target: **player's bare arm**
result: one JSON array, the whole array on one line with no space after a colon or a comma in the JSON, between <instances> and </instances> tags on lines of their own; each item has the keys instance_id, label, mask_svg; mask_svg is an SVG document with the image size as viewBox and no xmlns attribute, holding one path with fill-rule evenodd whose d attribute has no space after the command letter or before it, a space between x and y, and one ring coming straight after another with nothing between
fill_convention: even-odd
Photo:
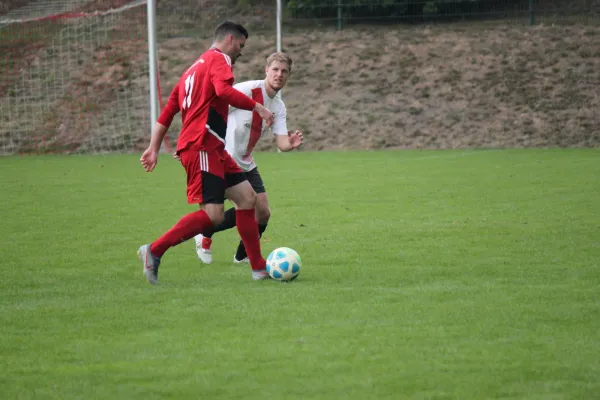
<instances>
[{"instance_id":1,"label":"player's bare arm","mask_svg":"<svg viewBox=\"0 0 600 400\"><path fill-rule=\"evenodd\" d=\"M175 115L179 112L178 95L178 85L176 85L172 92L166 105L154 126L149 147L145 150L140 159L141 164L146 172L150 172L156 167L159 152L162 143L170 125Z\"/></svg>"},{"instance_id":2,"label":"player's bare arm","mask_svg":"<svg viewBox=\"0 0 600 400\"><path fill-rule=\"evenodd\" d=\"M168 127L158 122L156 122L154 126L149 147L145 150L140 159L141 164L146 172L152 172L155 167L157 163L158 156L162 142L168 130Z\"/></svg>"},{"instance_id":3,"label":"player's bare arm","mask_svg":"<svg viewBox=\"0 0 600 400\"><path fill-rule=\"evenodd\" d=\"M266 122L266 127L270 127L273 124L274 120L274 114L269 110L259 103L257 102L254 108L254 111L258 113Z\"/></svg>"},{"instance_id":4,"label":"player's bare arm","mask_svg":"<svg viewBox=\"0 0 600 400\"><path fill-rule=\"evenodd\" d=\"M303 142L303 133L297 130L293 134L288 130L288 135L276 135L276 144L279 150L283 152L290 151L297 148L301 146Z\"/></svg>"}]
</instances>

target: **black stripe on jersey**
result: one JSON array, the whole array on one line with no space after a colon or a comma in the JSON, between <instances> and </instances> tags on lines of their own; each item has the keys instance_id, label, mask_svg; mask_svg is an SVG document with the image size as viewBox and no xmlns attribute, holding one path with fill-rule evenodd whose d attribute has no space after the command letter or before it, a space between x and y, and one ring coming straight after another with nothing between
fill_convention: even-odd
<instances>
[{"instance_id":1,"label":"black stripe on jersey","mask_svg":"<svg viewBox=\"0 0 600 400\"><path fill-rule=\"evenodd\" d=\"M227 124L225 120L214 108L210 107L209 109L208 118L207 124L210 129L223 139L226 137Z\"/></svg>"}]
</instances>

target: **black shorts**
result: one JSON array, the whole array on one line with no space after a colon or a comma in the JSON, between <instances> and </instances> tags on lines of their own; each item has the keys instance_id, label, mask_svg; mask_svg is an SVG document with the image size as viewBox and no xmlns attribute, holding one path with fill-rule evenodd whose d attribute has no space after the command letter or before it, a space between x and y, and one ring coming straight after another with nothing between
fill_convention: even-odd
<instances>
[{"instance_id":1,"label":"black shorts","mask_svg":"<svg viewBox=\"0 0 600 400\"><path fill-rule=\"evenodd\" d=\"M264 193L266 192L263 181L257 168L255 168L247 172L245 172L245 175L252 187L257 194Z\"/></svg>"}]
</instances>

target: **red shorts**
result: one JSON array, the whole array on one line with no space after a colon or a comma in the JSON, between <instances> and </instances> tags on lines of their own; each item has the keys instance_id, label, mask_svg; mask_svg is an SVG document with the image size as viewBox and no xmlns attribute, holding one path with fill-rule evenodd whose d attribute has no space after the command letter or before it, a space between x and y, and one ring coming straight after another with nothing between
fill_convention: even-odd
<instances>
[{"instance_id":1,"label":"red shorts","mask_svg":"<svg viewBox=\"0 0 600 400\"><path fill-rule=\"evenodd\" d=\"M225 190L230 187L240 183L246 179L244 172L224 149L220 150L195 150L187 148L179 152L180 160L186 171L187 177L187 191L188 203L199 203L206 204L210 203L219 204L223 204L225 199Z\"/></svg>"}]
</instances>

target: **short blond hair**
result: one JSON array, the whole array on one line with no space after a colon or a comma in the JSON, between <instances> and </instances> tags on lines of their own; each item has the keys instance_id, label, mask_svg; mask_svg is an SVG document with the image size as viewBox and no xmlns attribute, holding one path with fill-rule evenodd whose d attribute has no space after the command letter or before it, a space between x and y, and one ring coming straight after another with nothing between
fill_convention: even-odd
<instances>
[{"instance_id":1,"label":"short blond hair","mask_svg":"<svg viewBox=\"0 0 600 400\"><path fill-rule=\"evenodd\" d=\"M292 59L289 55L283 52L276 52L272 54L267 58L266 68L270 67L272 63L276 61L278 62L287 63L290 71L291 73L293 60Z\"/></svg>"}]
</instances>

